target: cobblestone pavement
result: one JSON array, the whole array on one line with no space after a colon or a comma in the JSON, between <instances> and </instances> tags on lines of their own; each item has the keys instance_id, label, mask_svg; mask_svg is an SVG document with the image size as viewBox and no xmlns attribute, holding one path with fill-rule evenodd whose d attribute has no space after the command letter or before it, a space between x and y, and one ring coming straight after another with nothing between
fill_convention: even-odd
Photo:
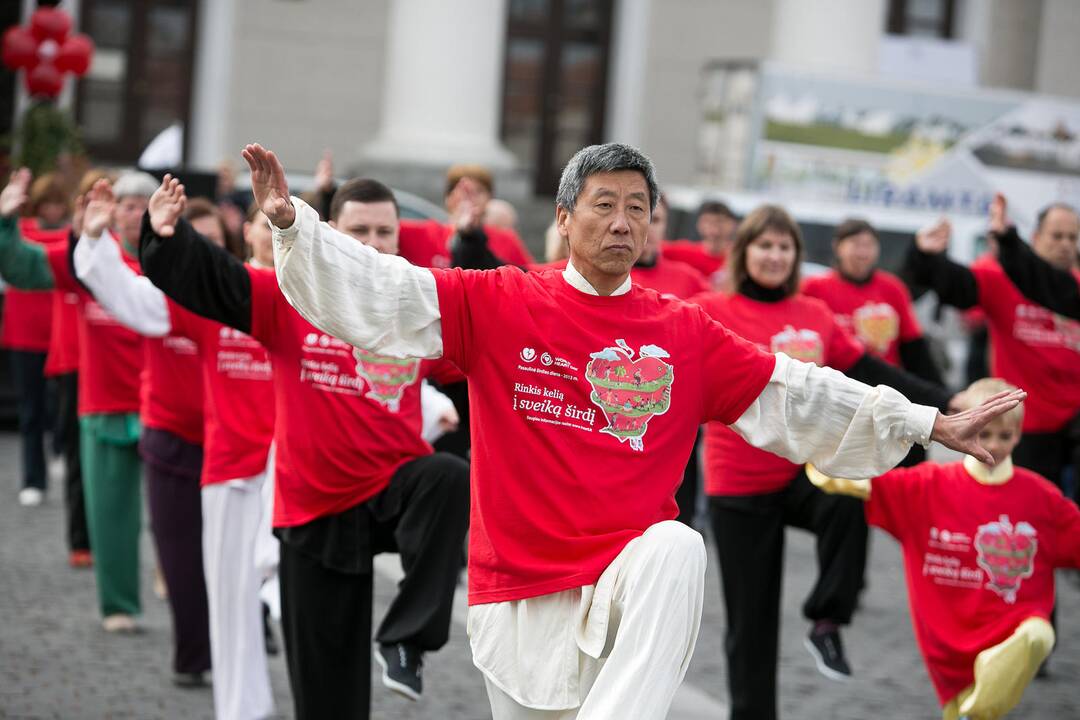
<instances>
[{"instance_id":1,"label":"cobblestone pavement","mask_svg":"<svg viewBox=\"0 0 1080 720\"><path fill-rule=\"evenodd\" d=\"M112 637L100 629L92 570L72 570L66 565L62 501L54 478L44 507L26 509L17 505L17 439L0 434L0 718L94 719L99 718L212 718L212 704L209 690L180 690L171 685L169 617L166 605L151 594L151 553L148 538L143 542L143 634L132 637ZM904 720L941 717L912 638L899 554L893 541L879 533L874 537L868 589L854 626L844 636L857 678L843 685L821 678L801 644L806 627L798 608L814 577L813 545L806 534L791 532L787 557L780 684L782 717L788 720L895 718ZM481 678L472 665L464 632L464 599L459 597L449 645L429 658L425 668L425 699L415 705L388 692L373 678L373 718L412 720L478 720L489 717ZM1013 718L1049 719L1080 718L1080 622L1080 591L1070 580L1059 582L1060 608L1059 648L1051 663L1051 679L1033 684ZM724 717L723 617L715 562L710 563L704 620L694 659L670 717L681 720ZM272 679L280 718L293 717L283 658L271 662ZM376 613L382 613L392 595L396 568L390 558L380 561L376 589Z\"/></svg>"}]
</instances>

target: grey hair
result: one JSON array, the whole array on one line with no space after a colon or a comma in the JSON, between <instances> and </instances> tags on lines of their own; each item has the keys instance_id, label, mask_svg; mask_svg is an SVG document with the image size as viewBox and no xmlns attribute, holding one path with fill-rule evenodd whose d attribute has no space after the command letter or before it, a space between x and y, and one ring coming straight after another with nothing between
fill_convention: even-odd
<instances>
[{"instance_id":1,"label":"grey hair","mask_svg":"<svg viewBox=\"0 0 1080 720\"><path fill-rule=\"evenodd\" d=\"M147 173L139 171L127 171L122 174L113 185L113 192L116 198L135 196L149 198L158 188L160 183L152 176Z\"/></svg>"},{"instance_id":2,"label":"grey hair","mask_svg":"<svg viewBox=\"0 0 1080 720\"><path fill-rule=\"evenodd\" d=\"M655 210L660 195L653 164L643 153L631 146L618 143L585 146L577 152L564 167L556 196L556 206L572 212L588 177L598 173L613 172L625 170L638 171L643 175L649 191L650 211Z\"/></svg>"}]
</instances>

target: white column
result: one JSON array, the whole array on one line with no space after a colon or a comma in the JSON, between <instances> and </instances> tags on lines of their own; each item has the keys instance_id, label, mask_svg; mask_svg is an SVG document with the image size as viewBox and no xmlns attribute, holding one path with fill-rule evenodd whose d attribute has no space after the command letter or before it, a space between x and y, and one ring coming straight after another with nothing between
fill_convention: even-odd
<instances>
[{"instance_id":1,"label":"white column","mask_svg":"<svg viewBox=\"0 0 1080 720\"><path fill-rule=\"evenodd\" d=\"M877 73L880 39L885 32L886 2L880 0L776 0L773 15L773 33L770 59L789 66L852 75L872 75Z\"/></svg>"},{"instance_id":2,"label":"white column","mask_svg":"<svg viewBox=\"0 0 1080 720\"><path fill-rule=\"evenodd\" d=\"M232 87L237 6L238 0L218 0L201 4L198 16L199 25L195 50L195 67L192 76L192 95L189 140L187 159L190 166L205 170L214 170L223 159L229 157L235 160L239 149L226 146L226 134L232 106Z\"/></svg>"},{"instance_id":3,"label":"white column","mask_svg":"<svg viewBox=\"0 0 1080 720\"><path fill-rule=\"evenodd\" d=\"M390 3L383 107L379 133L362 153L369 160L392 163L437 164L476 162L498 169L513 167L514 159L498 140L506 22L506 0L394 0Z\"/></svg>"}]
</instances>

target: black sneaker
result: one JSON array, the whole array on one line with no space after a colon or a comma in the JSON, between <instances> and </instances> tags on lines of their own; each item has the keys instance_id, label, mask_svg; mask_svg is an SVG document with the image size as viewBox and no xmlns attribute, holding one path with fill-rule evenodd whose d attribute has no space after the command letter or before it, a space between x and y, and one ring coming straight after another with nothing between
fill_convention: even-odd
<instances>
[{"instance_id":1,"label":"black sneaker","mask_svg":"<svg viewBox=\"0 0 1080 720\"><path fill-rule=\"evenodd\" d=\"M851 678L852 672L845 656L839 630L835 628L823 631L812 631L804 640L804 645L814 659L818 669L823 675L830 679L840 681L846 681Z\"/></svg>"},{"instance_id":2,"label":"black sneaker","mask_svg":"<svg viewBox=\"0 0 1080 720\"><path fill-rule=\"evenodd\" d=\"M262 609L264 636L265 651L268 656L277 656L280 652L280 647L274 633L271 625L270 610L269 606L263 601Z\"/></svg>"},{"instance_id":3,"label":"black sneaker","mask_svg":"<svg viewBox=\"0 0 1080 720\"><path fill-rule=\"evenodd\" d=\"M414 701L419 700L422 692L422 652L408 645L399 643L395 644L378 644L375 649L374 657L382 668L382 682L388 688Z\"/></svg>"}]
</instances>

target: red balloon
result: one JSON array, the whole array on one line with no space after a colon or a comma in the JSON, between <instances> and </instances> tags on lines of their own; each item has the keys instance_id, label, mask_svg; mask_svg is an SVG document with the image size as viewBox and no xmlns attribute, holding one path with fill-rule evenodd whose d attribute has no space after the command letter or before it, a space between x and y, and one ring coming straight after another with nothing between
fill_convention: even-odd
<instances>
[{"instance_id":1,"label":"red balloon","mask_svg":"<svg viewBox=\"0 0 1080 720\"><path fill-rule=\"evenodd\" d=\"M61 46L55 58L55 65L60 71L73 73L78 76L84 75L89 68L94 50L94 43L86 34L76 34L67 38Z\"/></svg>"},{"instance_id":2,"label":"red balloon","mask_svg":"<svg viewBox=\"0 0 1080 720\"><path fill-rule=\"evenodd\" d=\"M5 65L12 69L28 68L34 65L38 60L38 42L30 32L21 26L13 26L4 32L2 44L2 60Z\"/></svg>"},{"instance_id":3,"label":"red balloon","mask_svg":"<svg viewBox=\"0 0 1080 720\"><path fill-rule=\"evenodd\" d=\"M43 61L25 73L25 84L30 96L54 98L60 94L63 84L63 75L51 62Z\"/></svg>"},{"instance_id":4,"label":"red balloon","mask_svg":"<svg viewBox=\"0 0 1080 720\"><path fill-rule=\"evenodd\" d=\"M31 15L30 32L40 41L51 39L58 43L62 43L70 31L72 24L71 18L67 13L55 8L39 8Z\"/></svg>"}]
</instances>

